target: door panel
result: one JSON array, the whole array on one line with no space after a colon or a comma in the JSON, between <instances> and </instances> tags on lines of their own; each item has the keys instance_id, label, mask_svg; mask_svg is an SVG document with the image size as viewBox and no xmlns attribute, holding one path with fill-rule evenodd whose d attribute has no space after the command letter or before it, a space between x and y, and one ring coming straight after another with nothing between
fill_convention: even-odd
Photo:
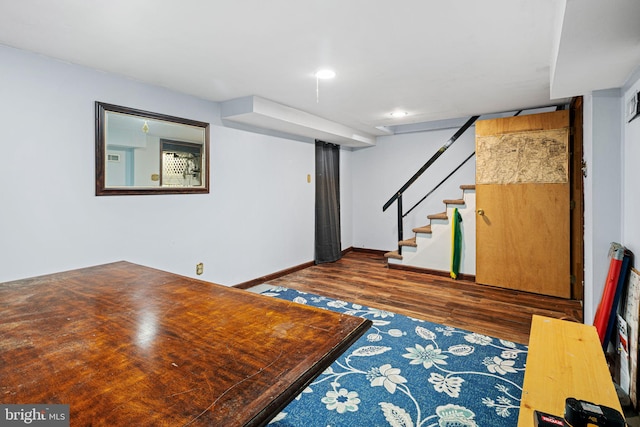
<instances>
[{"instance_id":1,"label":"door panel","mask_svg":"<svg viewBox=\"0 0 640 427\"><path fill-rule=\"evenodd\" d=\"M477 210L483 209L483 215L477 215L476 222L477 237L476 282L485 284L566 298L570 298L569 245L569 197L567 184L520 184L518 185L476 185Z\"/></svg>"},{"instance_id":2,"label":"door panel","mask_svg":"<svg viewBox=\"0 0 640 427\"><path fill-rule=\"evenodd\" d=\"M477 178L476 183L476 282L485 284L567 298L571 297L570 266L570 190L568 176L568 136L569 118L567 110L557 112L480 121L476 125Z\"/></svg>"}]
</instances>

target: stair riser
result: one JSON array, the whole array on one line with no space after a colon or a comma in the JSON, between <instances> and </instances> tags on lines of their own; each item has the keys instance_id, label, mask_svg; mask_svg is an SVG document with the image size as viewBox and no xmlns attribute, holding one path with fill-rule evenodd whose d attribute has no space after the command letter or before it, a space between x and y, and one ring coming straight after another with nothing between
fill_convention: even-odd
<instances>
[{"instance_id":1,"label":"stair riser","mask_svg":"<svg viewBox=\"0 0 640 427\"><path fill-rule=\"evenodd\" d=\"M447 205L446 209L447 219L434 219L430 220L431 228L431 233L415 233L415 239L416 247L403 246L402 253L402 259L388 259L389 264L398 264L431 270L447 272L450 268L451 246L451 226L449 218L452 218L454 208L457 208L462 218L461 226L463 237L462 255L460 269L461 274L475 275L475 190L464 190L464 204Z\"/></svg>"}]
</instances>

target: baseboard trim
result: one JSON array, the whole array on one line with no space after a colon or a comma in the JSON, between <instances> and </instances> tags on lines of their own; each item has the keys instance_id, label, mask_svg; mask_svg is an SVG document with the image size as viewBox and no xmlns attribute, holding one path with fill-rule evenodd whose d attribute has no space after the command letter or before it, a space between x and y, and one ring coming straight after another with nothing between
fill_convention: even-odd
<instances>
[{"instance_id":1,"label":"baseboard trim","mask_svg":"<svg viewBox=\"0 0 640 427\"><path fill-rule=\"evenodd\" d=\"M369 249L367 248L354 248L352 247L349 249L355 252L368 253L374 255L379 255L384 258L384 254L388 252L384 250Z\"/></svg>"},{"instance_id":2,"label":"baseboard trim","mask_svg":"<svg viewBox=\"0 0 640 427\"><path fill-rule=\"evenodd\" d=\"M437 276L448 277L450 278L450 272L443 271L423 268L398 264L389 263L388 266L389 268L420 273L433 275ZM458 274L457 279L474 282L476 278L475 275L463 274Z\"/></svg>"},{"instance_id":3,"label":"baseboard trim","mask_svg":"<svg viewBox=\"0 0 640 427\"><path fill-rule=\"evenodd\" d=\"M270 274L254 279L231 286L232 287L240 289L248 289L255 286L286 275L315 265L315 261L310 261L305 263ZM369 253L383 256L386 251L361 248L350 247L341 251L342 255L343 256L352 251Z\"/></svg>"},{"instance_id":4,"label":"baseboard trim","mask_svg":"<svg viewBox=\"0 0 640 427\"><path fill-rule=\"evenodd\" d=\"M266 282L286 275L315 265L314 261L311 261L286 269L267 275L245 282L234 285L231 287L242 289L247 289L252 287Z\"/></svg>"}]
</instances>

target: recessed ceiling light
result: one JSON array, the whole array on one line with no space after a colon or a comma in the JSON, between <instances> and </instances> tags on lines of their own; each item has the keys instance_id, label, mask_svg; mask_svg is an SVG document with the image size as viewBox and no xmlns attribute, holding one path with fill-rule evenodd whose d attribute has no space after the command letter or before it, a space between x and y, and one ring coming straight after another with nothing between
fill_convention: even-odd
<instances>
[{"instance_id":1,"label":"recessed ceiling light","mask_svg":"<svg viewBox=\"0 0 640 427\"><path fill-rule=\"evenodd\" d=\"M315 75L318 79L330 79L335 77L336 75L335 71L328 69L323 69L318 71L317 71Z\"/></svg>"},{"instance_id":2,"label":"recessed ceiling light","mask_svg":"<svg viewBox=\"0 0 640 427\"><path fill-rule=\"evenodd\" d=\"M394 118L398 118L408 116L409 114L408 112L404 111L396 111L389 113L389 115Z\"/></svg>"}]
</instances>

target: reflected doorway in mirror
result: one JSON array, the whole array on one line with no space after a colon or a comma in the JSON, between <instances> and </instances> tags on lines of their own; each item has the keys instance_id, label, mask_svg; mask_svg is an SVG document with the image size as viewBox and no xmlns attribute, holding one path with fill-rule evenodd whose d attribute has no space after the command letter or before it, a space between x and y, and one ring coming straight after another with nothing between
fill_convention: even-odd
<instances>
[{"instance_id":1,"label":"reflected doorway in mirror","mask_svg":"<svg viewBox=\"0 0 640 427\"><path fill-rule=\"evenodd\" d=\"M202 122L109 104L96 102L96 195L174 194L191 193L209 193L209 123Z\"/></svg>"}]
</instances>

